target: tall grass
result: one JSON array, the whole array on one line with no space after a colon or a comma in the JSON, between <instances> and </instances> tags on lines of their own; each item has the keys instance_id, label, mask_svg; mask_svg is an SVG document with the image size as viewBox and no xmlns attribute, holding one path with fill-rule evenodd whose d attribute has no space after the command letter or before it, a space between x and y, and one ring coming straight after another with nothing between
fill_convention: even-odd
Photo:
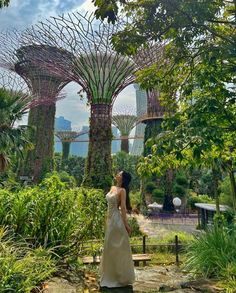
<instances>
[{"instance_id":1,"label":"tall grass","mask_svg":"<svg viewBox=\"0 0 236 293\"><path fill-rule=\"evenodd\" d=\"M0 229L0 292L12 292L25 293L29 292L34 288L36 288L38 284L51 276L56 270L55 260L52 260L50 252L42 248L30 249L25 242L21 241L16 244L14 241L7 236L3 229Z\"/></svg>"},{"instance_id":2,"label":"tall grass","mask_svg":"<svg viewBox=\"0 0 236 293\"><path fill-rule=\"evenodd\" d=\"M187 268L196 273L208 277L225 278L228 272L229 274L229 268L234 268L231 271L230 277L235 278L236 276L236 251L235 247L236 239L236 230L232 229L230 230L221 226L214 226L212 229L194 239L188 247L187 258Z\"/></svg>"},{"instance_id":3,"label":"tall grass","mask_svg":"<svg viewBox=\"0 0 236 293\"><path fill-rule=\"evenodd\" d=\"M25 238L34 247L53 248L54 252L62 256L72 252L76 252L78 245L85 240L90 239L103 237L104 232L105 202L104 195L101 190L75 188L70 190L55 174L51 177L46 179L38 186L25 188L17 192L13 192L5 190L0 190L0 225L5 226L12 230L16 236Z\"/></svg>"}]
</instances>

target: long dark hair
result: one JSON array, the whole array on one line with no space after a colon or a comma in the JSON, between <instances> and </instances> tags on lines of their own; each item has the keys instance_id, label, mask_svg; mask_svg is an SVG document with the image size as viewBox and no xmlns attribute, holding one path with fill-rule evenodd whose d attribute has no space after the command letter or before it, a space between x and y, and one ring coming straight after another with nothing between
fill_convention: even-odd
<instances>
[{"instance_id":1,"label":"long dark hair","mask_svg":"<svg viewBox=\"0 0 236 293\"><path fill-rule=\"evenodd\" d=\"M132 209L130 202L129 191L129 185L132 178L131 176L128 172L124 171L122 171L122 183L121 187L125 189L126 191L126 208L128 213L131 213Z\"/></svg>"}]
</instances>

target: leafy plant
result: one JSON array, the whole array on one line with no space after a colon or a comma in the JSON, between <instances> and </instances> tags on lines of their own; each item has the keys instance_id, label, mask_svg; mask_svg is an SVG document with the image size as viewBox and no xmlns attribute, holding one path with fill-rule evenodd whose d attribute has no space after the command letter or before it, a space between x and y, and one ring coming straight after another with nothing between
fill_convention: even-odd
<instances>
[{"instance_id":1,"label":"leafy plant","mask_svg":"<svg viewBox=\"0 0 236 293\"><path fill-rule=\"evenodd\" d=\"M152 192L152 196L155 201L163 201L164 197L164 191L161 189L155 188Z\"/></svg>"},{"instance_id":2,"label":"leafy plant","mask_svg":"<svg viewBox=\"0 0 236 293\"><path fill-rule=\"evenodd\" d=\"M227 205L231 207L233 206L233 200L231 186L230 179L228 175L221 183L220 186L221 193L220 194L220 203Z\"/></svg>"},{"instance_id":3,"label":"leafy plant","mask_svg":"<svg viewBox=\"0 0 236 293\"><path fill-rule=\"evenodd\" d=\"M147 182L145 186L145 191L148 193L152 193L155 188L156 190L156 184L150 181L151 182Z\"/></svg>"},{"instance_id":4,"label":"leafy plant","mask_svg":"<svg viewBox=\"0 0 236 293\"><path fill-rule=\"evenodd\" d=\"M74 156L69 156L69 158L68 159L63 161L63 165L62 162L62 155L58 153L56 153L54 157L55 169L58 172L64 172L64 171L75 178L77 186L80 186L83 180L84 171L85 165L85 158Z\"/></svg>"},{"instance_id":5,"label":"leafy plant","mask_svg":"<svg viewBox=\"0 0 236 293\"><path fill-rule=\"evenodd\" d=\"M225 228L221 226L214 226L213 228L197 237L196 237L188 247L187 258L187 268L196 273L204 276L205 277L213 277L224 278L228 267L231 265L236 263L236 253L235 249L236 233L235 229L231 230Z\"/></svg>"},{"instance_id":6,"label":"leafy plant","mask_svg":"<svg viewBox=\"0 0 236 293\"><path fill-rule=\"evenodd\" d=\"M187 203L189 207L193 210L197 210L196 209L195 203L208 203L212 204L216 202L215 201L207 195L190 195L188 199L188 203Z\"/></svg>"},{"instance_id":7,"label":"leafy plant","mask_svg":"<svg viewBox=\"0 0 236 293\"><path fill-rule=\"evenodd\" d=\"M124 170L130 173L132 177L131 184L130 186L131 190L139 190L140 186L140 178L138 175L137 171L137 167L140 157L138 156L131 155L124 152L117 152L113 157L113 173L118 173L116 172Z\"/></svg>"},{"instance_id":8,"label":"leafy plant","mask_svg":"<svg viewBox=\"0 0 236 293\"><path fill-rule=\"evenodd\" d=\"M44 249L40 247L36 249L29 248L27 244L21 239L21 242L13 242L13 239L9 238L4 230L0 228L0 292L11 292L28 293L43 281L51 276L56 270L55 261L52 259L51 252Z\"/></svg>"},{"instance_id":9,"label":"leafy plant","mask_svg":"<svg viewBox=\"0 0 236 293\"><path fill-rule=\"evenodd\" d=\"M76 252L76 250L80 244L87 239L102 238L104 234L105 198L102 190L78 188L68 189L67 184L61 181L59 177L55 174L46 179L38 186L24 188L17 192L6 190L0 190L0 225L7 226L15 233L16 237L22 237L28 239L29 242L36 247L53 248L56 253L61 256Z\"/></svg>"}]
</instances>

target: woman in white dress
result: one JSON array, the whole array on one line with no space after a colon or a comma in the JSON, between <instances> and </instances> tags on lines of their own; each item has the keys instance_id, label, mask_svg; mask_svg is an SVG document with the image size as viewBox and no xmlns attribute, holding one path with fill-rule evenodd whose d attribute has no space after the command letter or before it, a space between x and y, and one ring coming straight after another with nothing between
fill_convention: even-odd
<instances>
[{"instance_id":1,"label":"woman in white dress","mask_svg":"<svg viewBox=\"0 0 236 293\"><path fill-rule=\"evenodd\" d=\"M124 287L133 283L135 279L134 270L134 266L132 258L132 254L129 241L129 237L131 230L127 221L127 212L131 211L129 196L129 184L131 180L131 175L124 171L120 171L115 177L116 181L116 185L111 187L110 191L106 196L108 204L108 212L104 246L100 267L100 287L106 287L111 288Z\"/></svg>"}]
</instances>

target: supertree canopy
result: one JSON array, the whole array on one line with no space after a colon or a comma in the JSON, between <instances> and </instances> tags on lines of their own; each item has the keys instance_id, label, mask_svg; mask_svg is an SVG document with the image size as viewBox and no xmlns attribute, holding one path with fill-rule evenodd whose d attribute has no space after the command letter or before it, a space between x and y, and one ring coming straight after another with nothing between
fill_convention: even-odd
<instances>
[{"instance_id":1,"label":"supertree canopy","mask_svg":"<svg viewBox=\"0 0 236 293\"><path fill-rule=\"evenodd\" d=\"M114 51L110 40L112 36L119 28L119 26L105 23L95 19L93 15L82 15L78 13L73 13L65 16L54 18L38 25L27 31L24 38L24 43L41 44L46 51L48 46L57 46L61 49L70 51L75 57L73 63L73 67L69 69L63 63L53 59L45 60L43 52L37 55L37 59L34 62L45 68L53 68L63 76L68 77L81 85L87 96L88 102L90 105L90 122L89 145L88 155L85 172L84 183L86 185L105 188L111 183L111 142L112 138L111 125L111 113L112 105L119 92L134 81L134 72L138 66L129 58L121 55Z\"/></svg>"},{"instance_id":2,"label":"supertree canopy","mask_svg":"<svg viewBox=\"0 0 236 293\"><path fill-rule=\"evenodd\" d=\"M1 66L17 73L24 79L35 98L36 107L32 108L29 113L28 121L28 125L33 127L34 131L31 139L35 146L33 150L29 151L24 165L22 169L22 175L28 175L33 176L34 182L38 182L43 175L45 173L52 170L53 166L54 124L56 107L55 102L64 96L60 93L61 89L70 81L68 78L63 78L55 72L50 72L50 70L45 68L41 68L37 62L33 62L33 56L40 54L41 46L27 46L22 47L20 42L21 38L21 33L14 31L0 34L0 66ZM49 51L44 51L44 60L53 58L54 55ZM60 51L61 57L62 60L70 55L65 52ZM54 51L59 50L54 47Z\"/></svg>"},{"instance_id":3,"label":"supertree canopy","mask_svg":"<svg viewBox=\"0 0 236 293\"><path fill-rule=\"evenodd\" d=\"M70 152L70 146L73 141L75 141L76 138L88 132L82 131L78 132L74 131L56 131L55 134L61 141L62 143L62 161L64 161L68 159Z\"/></svg>"},{"instance_id":4,"label":"supertree canopy","mask_svg":"<svg viewBox=\"0 0 236 293\"><path fill-rule=\"evenodd\" d=\"M123 151L127 153L129 153L129 136L132 130L136 125L138 121L138 119L136 115L135 115L131 113L133 112L125 110L127 111L123 111L120 113L113 113L112 120L112 124L117 127L120 132L121 138L121 151Z\"/></svg>"}]
</instances>

